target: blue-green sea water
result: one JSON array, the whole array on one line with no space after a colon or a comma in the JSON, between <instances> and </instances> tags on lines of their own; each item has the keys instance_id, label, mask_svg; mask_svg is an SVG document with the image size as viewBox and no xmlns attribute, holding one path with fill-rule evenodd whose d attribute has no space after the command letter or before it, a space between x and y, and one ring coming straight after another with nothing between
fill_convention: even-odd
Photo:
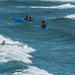
<instances>
[{"instance_id":1,"label":"blue-green sea water","mask_svg":"<svg viewBox=\"0 0 75 75\"><path fill-rule=\"evenodd\" d=\"M23 46L13 45L6 45L4 46L0 45L0 75L75 75L75 0L0 0L0 44L4 39L6 42L7 43L12 44L16 43L23 44ZM30 16L32 20L33 21L29 22L28 21L22 22L17 22L12 19L11 19L8 17L24 18L27 14L29 18ZM44 19L47 29L42 29L33 27L32 25L39 26L41 26Z\"/></svg>"}]
</instances>

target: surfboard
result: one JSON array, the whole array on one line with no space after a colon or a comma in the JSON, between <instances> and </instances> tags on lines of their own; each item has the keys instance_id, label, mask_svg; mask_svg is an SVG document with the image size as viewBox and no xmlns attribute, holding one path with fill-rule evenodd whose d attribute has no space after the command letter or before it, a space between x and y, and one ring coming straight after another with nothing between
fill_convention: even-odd
<instances>
[{"instance_id":1,"label":"surfboard","mask_svg":"<svg viewBox=\"0 0 75 75\"><path fill-rule=\"evenodd\" d=\"M0 44L2 46L7 45L14 46L15 45L20 46L24 46L24 44L18 43L10 43L12 44L7 43L5 44Z\"/></svg>"},{"instance_id":2,"label":"surfboard","mask_svg":"<svg viewBox=\"0 0 75 75\"><path fill-rule=\"evenodd\" d=\"M17 21L27 21L25 19L13 17L9 17L9 18L14 20Z\"/></svg>"},{"instance_id":3,"label":"surfboard","mask_svg":"<svg viewBox=\"0 0 75 75\"><path fill-rule=\"evenodd\" d=\"M33 25L31 26L42 29L48 29L43 27Z\"/></svg>"}]
</instances>

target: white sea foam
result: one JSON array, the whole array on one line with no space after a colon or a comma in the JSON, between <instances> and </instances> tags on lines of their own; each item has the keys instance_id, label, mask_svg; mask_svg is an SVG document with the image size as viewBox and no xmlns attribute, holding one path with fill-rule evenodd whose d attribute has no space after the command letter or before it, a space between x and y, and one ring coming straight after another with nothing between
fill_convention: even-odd
<instances>
[{"instance_id":1,"label":"white sea foam","mask_svg":"<svg viewBox=\"0 0 75 75\"><path fill-rule=\"evenodd\" d=\"M65 16L65 18L74 19L75 19L75 14L73 14Z\"/></svg>"},{"instance_id":2,"label":"white sea foam","mask_svg":"<svg viewBox=\"0 0 75 75\"><path fill-rule=\"evenodd\" d=\"M44 8L45 10L45 8L58 9L66 9L71 8L75 8L75 5L73 5L69 3L65 4L64 4L57 6L31 6L31 8Z\"/></svg>"},{"instance_id":3,"label":"white sea foam","mask_svg":"<svg viewBox=\"0 0 75 75\"><path fill-rule=\"evenodd\" d=\"M0 62L2 63L12 61L12 60L21 61L25 63L32 63L32 61L28 58L32 58L32 56L27 53L30 53L35 51L33 48L29 47L26 45L23 46L25 47L19 47L16 45L12 46L8 45L2 46L0 45ZM20 43L17 41L15 42L8 38L6 38L1 35L0 36L0 43L4 40L7 42L5 43Z\"/></svg>"},{"instance_id":4,"label":"white sea foam","mask_svg":"<svg viewBox=\"0 0 75 75\"><path fill-rule=\"evenodd\" d=\"M27 53L30 53L35 51L33 48L29 47L26 45L22 48L22 47L15 46L11 46L7 45L3 46L0 45L0 63L3 63L15 60L18 61L20 61L26 63L32 63L32 61L28 58L32 58L32 56ZM20 70L22 71L17 71L10 75L54 75L50 73L49 73L46 71L42 69L40 69L36 67L32 66L28 66L28 68L26 69ZM15 43L15 42L8 38L3 37L5 36L0 35L0 44L2 41L3 40L7 41L5 42L10 42ZM1 75L7 75L5 73ZM17 43L19 43L18 41Z\"/></svg>"},{"instance_id":5,"label":"white sea foam","mask_svg":"<svg viewBox=\"0 0 75 75\"><path fill-rule=\"evenodd\" d=\"M29 66L28 69L24 69L24 70L20 72L16 72L11 75L54 75L52 73L48 73L48 72L42 69L40 69L36 67Z\"/></svg>"}]
</instances>

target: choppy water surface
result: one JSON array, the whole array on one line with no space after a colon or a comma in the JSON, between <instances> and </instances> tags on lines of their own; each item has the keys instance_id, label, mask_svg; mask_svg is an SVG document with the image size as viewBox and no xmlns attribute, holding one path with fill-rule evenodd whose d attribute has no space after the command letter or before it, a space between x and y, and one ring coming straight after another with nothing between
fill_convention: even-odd
<instances>
[{"instance_id":1,"label":"choppy water surface","mask_svg":"<svg viewBox=\"0 0 75 75\"><path fill-rule=\"evenodd\" d=\"M15 45L14 46L8 45L2 46L0 45L0 75L74 75L75 73L75 52L74 54L75 46L75 0L36 0L37 1L33 0L0 0L0 43L4 40L7 42L5 43L15 43L24 44L23 46L19 46ZM16 22L8 17L14 17L21 18L25 17L26 14L32 17L32 21L30 22ZM41 29L33 27L32 25L39 26L41 26L42 22L42 20L44 20L46 24L47 29Z\"/></svg>"}]
</instances>

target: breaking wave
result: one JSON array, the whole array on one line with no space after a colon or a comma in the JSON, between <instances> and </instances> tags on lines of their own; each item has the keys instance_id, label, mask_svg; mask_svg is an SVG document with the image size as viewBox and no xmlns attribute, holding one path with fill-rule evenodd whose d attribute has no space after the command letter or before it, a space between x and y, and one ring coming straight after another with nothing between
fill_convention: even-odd
<instances>
[{"instance_id":1,"label":"breaking wave","mask_svg":"<svg viewBox=\"0 0 75 75\"><path fill-rule=\"evenodd\" d=\"M72 15L68 15L63 18L75 19L75 14L70 14Z\"/></svg>"}]
</instances>

